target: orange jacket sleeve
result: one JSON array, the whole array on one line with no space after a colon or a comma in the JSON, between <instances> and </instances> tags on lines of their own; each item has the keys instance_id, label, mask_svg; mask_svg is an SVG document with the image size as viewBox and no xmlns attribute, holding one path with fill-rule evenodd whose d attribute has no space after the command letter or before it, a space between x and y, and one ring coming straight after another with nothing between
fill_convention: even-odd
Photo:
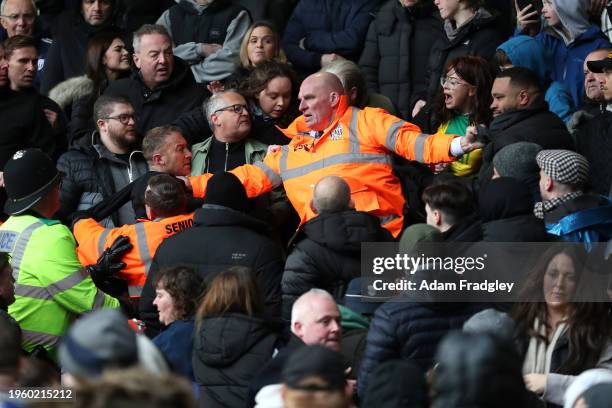
<instances>
[{"instance_id":1,"label":"orange jacket sleeve","mask_svg":"<svg viewBox=\"0 0 612 408\"><path fill-rule=\"evenodd\" d=\"M279 167L281 152L276 152L267 155L264 160L253 164L245 164L230 171L239 178L245 188L249 198L255 197L268 192L274 188L282 184ZM208 173L189 178L193 191L194 197L204 197L208 181L213 174Z\"/></svg>"},{"instance_id":2,"label":"orange jacket sleeve","mask_svg":"<svg viewBox=\"0 0 612 408\"><path fill-rule=\"evenodd\" d=\"M133 225L127 225L116 228L105 228L92 218L79 220L75 225L73 231L76 240L78 244L77 252L80 263L84 266L95 264L103 251L120 235L133 236ZM131 243L135 246L135 241Z\"/></svg>"},{"instance_id":3,"label":"orange jacket sleeve","mask_svg":"<svg viewBox=\"0 0 612 408\"><path fill-rule=\"evenodd\" d=\"M454 161L456 158L450 155L450 149L452 140L459 136L453 135L436 134L432 135L422 133L419 127L409 122L402 120L379 109L366 109L362 113L366 115L366 123L373 129L368 133L375 138L377 144L384 146L388 149L409 160L414 160L424 163L437 163Z\"/></svg>"}]
</instances>

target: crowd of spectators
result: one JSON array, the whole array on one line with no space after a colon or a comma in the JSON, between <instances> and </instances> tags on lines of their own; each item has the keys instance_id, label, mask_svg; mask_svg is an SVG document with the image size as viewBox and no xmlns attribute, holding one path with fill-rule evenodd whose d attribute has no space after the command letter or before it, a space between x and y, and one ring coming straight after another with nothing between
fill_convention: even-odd
<instances>
[{"instance_id":1,"label":"crowd of spectators","mask_svg":"<svg viewBox=\"0 0 612 408\"><path fill-rule=\"evenodd\" d=\"M74 406L229 407L529 407L601 408L612 404L612 0L0 0L0 407L26 407L31 401L14 391L28 387L63 387L74 392ZM422 301L376 296L362 272L364 242L413 254L422 245L482 243L510 245L551 243L536 260L508 259L528 279L515 303ZM594 289L598 302L581 299L585 259L592 261L603 284Z\"/></svg>"}]
</instances>

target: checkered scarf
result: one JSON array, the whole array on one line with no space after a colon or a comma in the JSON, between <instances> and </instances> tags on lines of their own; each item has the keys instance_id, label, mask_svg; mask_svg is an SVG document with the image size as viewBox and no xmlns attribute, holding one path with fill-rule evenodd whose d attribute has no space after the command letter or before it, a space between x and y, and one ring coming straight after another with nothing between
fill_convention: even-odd
<instances>
[{"instance_id":1,"label":"checkered scarf","mask_svg":"<svg viewBox=\"0 0 612 408\"><path fill-rule=\"evenodd\" d=\"M577 192L572 192L559 197L551 198L553 199L535 203L534 208L534 215L540 219L544 219L544 215L565 202L572 200L584 194L582 191L575 191Z\"/></svg>"}]
</instances>

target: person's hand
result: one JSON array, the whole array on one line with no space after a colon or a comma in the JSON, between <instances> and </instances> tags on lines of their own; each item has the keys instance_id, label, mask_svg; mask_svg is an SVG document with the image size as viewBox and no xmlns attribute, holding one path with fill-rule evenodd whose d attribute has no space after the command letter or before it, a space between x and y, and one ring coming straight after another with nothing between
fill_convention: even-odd
<instances>
[{"instance_id":1,"label":"person's hand","mask_svg":"<svg viewBox=\"0 0 612 408\"><path fill-rule=\"evenodd\" d=\"M223 92L225 89L224 84L217 80L215 80L208 83L207 88L212 94L218 93L219 92Z\"/></svg>"},{"instance_id":2,"label":"person's hand","mask_svg":"<svg viewBox=\"0 0 612 408\"><path fill-rule=\"evenodd\" d=\"M537 19L538 11L533 8L535 7L531 4L529 4L521 10L519 8L518 2L515 0L515 5L517 16L517 26L521 32L525 31L529 26L538 24L539 20Z\"/></svg>"},{"instance_id":3,"label":"person's hand","mask_svg":"<svg viewBox=\"0 0 612 408\"><path fill-rule=\"evenodd\" d=\"M55 112L49 109L43 109L44 114L51 126L51 127L55 129L57 124L57 120L58 114Z\"/></svg>"},{"instance_id":4,"label":"person's hand","mask_svg":"<svg viewBox=\"0 0 612 408\"><path fill-rule=\"evenodd\" d=\"M460 138L461 147L464 153L467 153L472 151L483 147L484 145L483 143L478 141L477 138L478 137L477 128L474 126L468 126L464 137Z\"/></svg>"},{"instance_id":5,"label":"person's hand","mask_svg":"<svg viewBox=\"0 0 612 408\"><path fill-rule=\"evenodd\" d=\"M321 57L321 66L323 67L337 60L345 59L343 57L337 54L333 53L330 54L323 54Z\"/></svg>"},{"instance_id":6,"label":"person's hand","mask_svg":"<svg viewBox=\"0 0 612 408\"><path fill-rule=\"evenodd\" d=\"M211 55L216 52L222 48L222 45L217 44L213 43L201 43L200 46L201 54L207 57Z\"/></svg>"},{"instance_id":7,"label":"person's hand","mask_svg":"<svg viewBox=\"0 0 612 408\"><path fill-rule=\"evenodd\" d=\"M426 105L426 101L422 100L418 100L415 104L413 109L412 112L412 118L415 118L423 107Z\"/></svg>"},{"instance_id":8,"label":"person's hand","mask_svg":"<svg viewBox=\"0 0 612 408\"><path fill-rule=\"evenodd\" d=\"M4 185L3 172L0 172L0 187L4 187Z\"/></svg>"},{"instance_id":9,"label":"person's hand","mask_svg":"<svg viewBox=\"0 0 612 408\"><path fill-rule=\"evenodd\" d=\"M591 0L591 3L589 12L591 16L599 20L601 17L601 15L607 4L607 0Z\"/></svg>"},{"instance_id":10,"label":"person's hand","mask_svg":"<svg viewBox=\"0 0 612 408\"><path fill-rule=\"evenodd\" d=\"M444 172L448 169L449 165L449 163L437 163L434 166L434 170L432 171L436 174L438 174Z\"/></svg>"},{"instance_id":11,"label":"person's hand","mask_svg":"<svg viewBox=\"0 0 612 408\"><path fill-rule=\"evenodd\" d=\"M547 374L540 374L532 373L524 375L524 379L526 387L528 390L541 395L545 392L546 384Z\"/></svg>"},{"instance_id":12,"label":"person's hand","mask_svg":"<svg viewBox=\"0 0 612 408\"><path fill-rule=\"evenodd\" d=\"M278 145L269 145L267 149L267 151L266 155L268 155L274 153L275 153L281 150L282 146Z\"/></svg>"}]
</instances>

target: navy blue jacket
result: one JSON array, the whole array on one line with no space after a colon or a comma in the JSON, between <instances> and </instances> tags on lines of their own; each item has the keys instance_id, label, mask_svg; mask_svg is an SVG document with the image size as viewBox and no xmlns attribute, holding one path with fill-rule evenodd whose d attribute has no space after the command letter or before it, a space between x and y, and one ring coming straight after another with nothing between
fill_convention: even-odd
<instances>
[{"instance_id":1,"label":"navy blue jacket","mask_svg":"<svg viewBox=\"0 0 612 408\"><path fill-rule=\"evenodd\" d=\"M409 359L417 363L425 370L429 369L433 364L438 344L446 334L452 330L461 330L463 323L474 314L486 307L479 303L468 303L464 304L452 303L420 303L396 301L389 301L378 308L372 321L367 335L366 346L360 368L358 380L358 391L361 396L366 389L369 376L379 364L392 359Z\"/></svg>"},{"instance_id":2,"label":"navy blue jacket","mask_svg":"<svg viewBox=\"0 0 612 408\"><path fill-rule=\"evenodd\" d=\"M290 62L295 66L297 70L306 73L311 73L320 69L321 54L335 53L352 60L357 61L364 45L365 37L372 17L370 13L379 2L370 0L301 0L297 5L287 25L283 38L282 46ZM300 46L300 42L303 38L304 50Z\"/></svg>"}]
</instances>

